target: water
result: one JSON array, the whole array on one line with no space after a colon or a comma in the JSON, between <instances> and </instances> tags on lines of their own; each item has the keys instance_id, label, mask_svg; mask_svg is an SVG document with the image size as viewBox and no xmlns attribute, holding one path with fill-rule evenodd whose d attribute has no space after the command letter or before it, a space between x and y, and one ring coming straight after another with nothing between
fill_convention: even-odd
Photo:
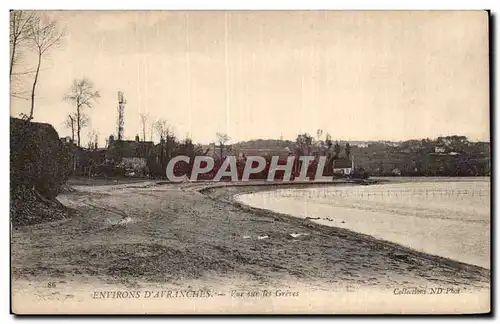
<instances>
[{"instance_id":1,"label":"water","mask_svg":"<svg viewBox=\"0 0 500 324\"><path fill-rule=\"evenodd\" d=\"M313 221L325 225L345 228L406 246L421 251L484 267L490 269L490 183L489 178L451 179L426 179L404 183L395 183L366 186L355 186L351 185L300 189L286 189L240 195L235 198L241 202L255 207L267 209L301 218L312 217Z\"/></svg>"}]
</instances>

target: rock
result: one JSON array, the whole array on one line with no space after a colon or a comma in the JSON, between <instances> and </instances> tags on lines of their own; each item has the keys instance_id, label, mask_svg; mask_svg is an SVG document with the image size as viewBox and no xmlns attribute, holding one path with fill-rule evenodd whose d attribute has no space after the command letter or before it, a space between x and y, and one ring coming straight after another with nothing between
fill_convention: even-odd
<instances>
[{"instance_id":1,"label":"rock","mask_svg":"<svg viewBox=\"0 0 500 324\"><path fill-rule=\"evenodd\" d=\"M291 233L290 236L294 238L296 238L302 236L306 236L310 234L304 233Z\"/></svg>"}]
</instances>

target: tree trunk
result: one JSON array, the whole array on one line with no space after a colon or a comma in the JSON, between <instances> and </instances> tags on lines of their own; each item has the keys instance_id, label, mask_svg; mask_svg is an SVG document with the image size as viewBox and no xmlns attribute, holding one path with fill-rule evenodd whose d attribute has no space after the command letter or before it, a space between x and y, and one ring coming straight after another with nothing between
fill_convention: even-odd
<instances>
[{"instance_id":1,"label":"tree trunk","mask_svg":"<svg viewBox=\"0 0 500 324\"><path fill-rule=\"evenodd\" d=\"M34 107L35 93L37 82L38 77L40 68L41 62L42 53L40 51L38 54L38 61L36 71L33 82L32 90L31 95L31 106L30 113L29 117L31 121L32 117L33 119Z\"/></svg>"},{"instance_id":2,"label":"tree trunk","mask_svg":"<svg viewBox=\"0 0 500 324\"><path fill-rule=\"evenodd\" d=\"M163 139L161 136L160 141L160 163L162 170L167 170L165 169L164 156L164 142L161 140Z\"/></svg>"},{"instance_id":3,"label":"tree trunk","mask_svg":"<svg viewBox=\"0 0 500 324\"><path fill-rule=\"evenodd\" d=\"M16 45L17 40L14 40L12 44L11 58L10 63L10 81L12 81L12 77L13 67L15 59Z\"/></svg>"},{"instance_id":4,"label":"tree trunk","mask_svg":"<svg viewBox=\"0 0 500 324\"><path fill-rule=\"evenodd\" d=\"M166 142L165 140L166 145L165 154L166 155L165 166L167 165L170 159L170 138L168 134L166 137Z\"/></svg>"},{"instance_id":5,"label":"tree trunk","mask_svg":"<svg viewBox=\"0 0 500 324\"><path fill-rule=\"evenodd\" d=\"M72 138L72 143L74 143L75 137L75 121L71 115L70 113L68 116L69 119L71 124L70 123L71 128Z\"/></svg>"},{"instance_id":6,"label":"tree trunk","mask_svg":"<svg viewBox=\"0 0 500 324\"><path fill-rule=\"evenodd\" d=\"M77 99L77 135L77 146L80 147L81 140L80 136L81 130L81 123L80 108L79 99Z\"/></svg>"}]
</instances>

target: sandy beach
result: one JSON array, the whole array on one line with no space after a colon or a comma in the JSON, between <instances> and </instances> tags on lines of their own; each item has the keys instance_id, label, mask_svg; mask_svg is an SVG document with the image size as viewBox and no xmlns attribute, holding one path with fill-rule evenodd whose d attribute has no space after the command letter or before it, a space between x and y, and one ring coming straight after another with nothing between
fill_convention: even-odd
<instances>
[{"instance_id":1,"label":"sandy beach","mask_svg":"<svg viewBox=\"0 0 500 324\"><path fill-rule=\"evenodd\" d=\"M106 286L142 289L153 286L170 287L200 287L227 292L239 289L263 289L271 287L321 293L334 293L375 291L394 295L394 289L403 287L451 287L472 293L480 293L479 301L486 305L485 299L489 298L490 273L487 269L423 253L346 229L326 226L306 220L242 205L233 199L233 195L274 189L278 186L227 186L220 184L213 188L206 184L168 184L160 185L151 182L143 184L104 186L78 186L76 191L61 195L59 199L62 203L77 210L77 215L66 220L13 229L11 242L14 310L43 309L44 302L50 301L50 305L73 305L71 309L91 298L91 293ZM27 298L38 301L38 308L29 303L23 303ZM48 282L57 282L57 289L46 288ZM325 312L325 306L317 312Z\"/></svg>"},{"instance_id":2,"label":"sandy beach","mask_svg":"<svg viewBox=\"0 0 500 324\"><path fill-rule=\"evenodd\" d=\"M466 179L447 178L443 179L422 179L405 182L393 181L372 186L334 186L319 188L285 189L237 195L236 199L241 203L282 213L301 218L305 218L323 225L344 228L409 247L413 249L490 269L490 183L488 178L477 177Z\"/></svg>"}]
</instances>

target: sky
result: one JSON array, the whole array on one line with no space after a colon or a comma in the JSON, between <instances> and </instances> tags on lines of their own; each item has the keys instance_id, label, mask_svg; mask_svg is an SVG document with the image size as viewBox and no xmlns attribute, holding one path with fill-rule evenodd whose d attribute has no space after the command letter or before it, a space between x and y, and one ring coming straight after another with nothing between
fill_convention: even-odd
<instances>
[{"instance_id":1,"label":"sky","mask_svg":"<svg viewBox=\"0 0 500 324\"><path fill-rule=\"evenodd\" d=\"M215 141L217 132L227 133L233 142L258 138L295 139L298 133L316 134L318 128L330 134L334 140L403 140L461 134L473 140L489 140L489 109L488 14L483 11L371 11L106 11L58 11L44 13L57 21L66 34L61 45L44 58L36 94L34 121L52 123L62 138L72 132L63 126L67 115L75 110L74 105L63 100L73 81L85 77L93 82L101 97L87 113L91 119L90 126L82 131L82 142L86 144L89 131L96 130L101 147L108 135L117 133L117 92L121 90L126 98L124 136L129 140L142 133L139 114L149 114L147 140L150 136L149 124L157 119L165 119L179 138L191 137L194 141L205 144ZM11 116L29 112L30 101L12 98ZM35 60L26 52L18 71L29 69ZM30 87L28 78L23 86Z\"/></svg>"}]
</instances>

